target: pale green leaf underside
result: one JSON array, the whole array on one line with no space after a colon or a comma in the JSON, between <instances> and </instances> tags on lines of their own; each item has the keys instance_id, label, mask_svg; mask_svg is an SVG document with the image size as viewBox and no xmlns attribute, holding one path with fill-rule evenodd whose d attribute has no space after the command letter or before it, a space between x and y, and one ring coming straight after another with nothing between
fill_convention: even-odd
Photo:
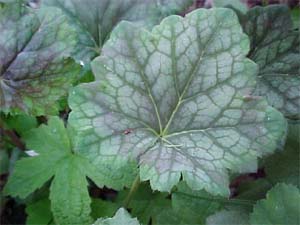
<instances>
[{"instance_id":1,"label":"pale green leaf underside","mask_svg":"<svg viewBox=\"0 0 300 225\"><path fill-rule=\"evenodd\" d=\"M293 118L300 118L300 41L299 30L294 30L288 7L281 5L276 6L260 7L256 7L250 10L245 17L244 28L245 32L249 35L251 42L251 49L249 57L257 63L260 68L258 78L258 83L254 93L256 95L264 96L268 99L269 104L283 112L286 117Z\"/></svg>"},{"instance_id":2,"label":"pale green leaf underside","mask_svg":"<svg viewBox=\"0 0 300 225\"><path fill-rule=\"evenodd\" d=\"M70 134L64 126L63 121L56 117L51 117L48 121L48 125L41 125L39 128L29 131L24 137L28 148L35 150L39 155L34 157L22 159L17 162L13 173L9 178L4 190L6 194L19 197L24 198L39 188L52 178L50 191L51 209L53 213L56 224L77 224L79 225L91 223L90 211L91 213L90 204L91 202L87 188L88 183L86 177L90 177L100 188L107 182L108 178L95 169L88 160L71 152L71 143Z\"/></svg>"},{"instance_id":3,"label":"pale green leaf underside","mask_svg":"<svg viewBox=\"0 0 300 225\"><path fill-rule=\"evenodd\" d=\"M295 225L300 224L300 193L299 189L292 185L288 185L283 183L280 183L270 190L267 194L266 199L259 201L254 207L253 212L250 217L251 224L255 225L259 224L270 225L278 224L279 225Z\"/></svg>"},{"instance_id":4,"label":"pale green leaf underside","mask_svg":"<svg viewBox=\"0 0 300 225\"><path fill-rule=\"evenodd\" d=\"M75 51L76 55L76 58L87 61L100 54L103 43L108 39L110 34L113 29L120 21L125 20L132 21L145 27L150 28L154 25L158 24L163 17L182 12L193 2L190 0L123 0L83 0L42 0L43 4L60 8L72 19L80 38L80 42Z\"/></svg>"},{"instance_id":5,"label":"pale green leaf underside","mask_svg":"<svg viewBox=\"0 0 300 225\"><path fill-rule=\"evenodd\" d=\"M249 225L249 215L247 215L247 213L241 211L233 210L222 210L208 217L206 221L206 225Z\"/></svg>"},{"instance_id":6,"label":"pale green leaf underside","mask_svg":"<svg viewBox=\"0 0 300 225\"><path fill-rule=\"evenodd\" d=\"M0 31L1 35L0 42L0 107L2 112L17 111L21 110L36 115L46 114L57 112L57 106L54 102L67 94L69 88L76 79L79 68L69 57L72 50L76 44L77 37L74 29L68 24L66 16L63 16L60 10L53 8L49 8L37 11L30 10L19 3L5 5L0 10Z\"/></svg>"},{"instance_id":7,"label":"pale green leaf underside","mask_svg":"<svg viewBox=\"0 0 300 225\"><path fill-rule=\"evenodd\" d=\"M101 218L96 221L93 225L130 225L140 225L140 224L136 218L131 218L130 214L123 208L120 208L116 213L114 217L110 218Z\"/></svg>"},{"instance_id":8,"label":"pale green leaf underside","mask_svg":"<svg viewBox=\"0 0 300 225\"><path fill-rule=\"evenodd\" d=\"M73 111L70 115L70 122L79 132L77 151L84 155L96 164L110 160L117 167L126 164L126 160L137 160L140 167L140 176L142 180L150 180L152 188L162 191L170 191L172 187L178 183L181 175L192 189L204 189L212 193L225 195L229 194L227 169L238 171L243 170L243 164L256 161L256 157L273 151L279 139L285 131L286 125L282 116L279 112L268 106L264 100L256 100L248 96L254 88L257 69L256 65L245 57L249 50L249 42L247 36L243 34L236 15L230 9L200 9L189 14L184 18L177 16L170 16L153 29L151 33L143 29L138 29L133 24L126 22L121 23L112 34L110 39L103 48L102 55L93 61L92 65L96 80L92 83L80 85L70 95L69 103Z\"/></svg>"}]
</instances>

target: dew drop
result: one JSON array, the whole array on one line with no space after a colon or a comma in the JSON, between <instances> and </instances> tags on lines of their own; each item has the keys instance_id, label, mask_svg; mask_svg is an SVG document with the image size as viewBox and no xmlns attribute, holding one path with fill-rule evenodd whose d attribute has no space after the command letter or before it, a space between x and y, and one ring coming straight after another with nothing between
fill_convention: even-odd
<instances>
[{"instance_id":1,"label":"dew drop","mask_svg":"<svg viewBox=\"0 0 300 225\"><path fill-rule=\"evenodd\" d=\"M86 64L82 61L79 62L81 66L84 66Z\"/></svg>"},{"instance_id":2,"label":"dew drop","mask_svg":"<svg viewBox=\"0 0 300 225\"><path fill-rule=\"evenodd\" d=\"M24 152L26 153L26 154L32 157L40 155L34 150L29 150Z\"/></svg>"}]
</instances>

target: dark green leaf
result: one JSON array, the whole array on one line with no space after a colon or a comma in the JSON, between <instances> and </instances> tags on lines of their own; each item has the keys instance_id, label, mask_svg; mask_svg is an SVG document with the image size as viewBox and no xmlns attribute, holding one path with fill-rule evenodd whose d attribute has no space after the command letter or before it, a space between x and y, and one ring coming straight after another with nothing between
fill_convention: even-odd
<instances>
[{"instance_id":1,"label":"dark green leaf","mask_svg":"<svg viewBox=\"0 0 300 225\"><path fill-rule=\"evenodd\" d=\"M92 199L91 207L92 211L91 216L96 220L97 218L104 217L112 217L116 212L119 208L121 204L116 203L109 201L105 201L101 199Z\"/></svg>"}]
</instances>

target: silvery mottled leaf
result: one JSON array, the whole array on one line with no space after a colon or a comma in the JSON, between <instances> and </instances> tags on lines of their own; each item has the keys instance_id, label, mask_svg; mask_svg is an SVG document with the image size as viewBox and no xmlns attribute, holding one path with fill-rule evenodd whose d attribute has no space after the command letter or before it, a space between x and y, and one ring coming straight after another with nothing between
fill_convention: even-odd
<instances>
[{"instance_id":1,"label":"silvery mottled leaf","mask_svg":"<svg viewBox=\"0 0 300 225\"><path fill-rule=\"evenodd\" d=\"M257 157L273 152L286 130L286 122L280 112L269 106L265 100L249 96L254 89L257 70L257 65L245 57L249 50L249 38L244 34L236 16L231 9L199 9L189 14L184 18L177 16L168 17L150 32L144 29L139 29L131 23L123 22L115 30L103 48L102 55L93 61L92 66L97 81L79 86L70 93L69 103L72 109L69 121L79 133L77 151L93 162L95 166L109 164L112 172L122 166L126 168L128 160L138 161L141 180L150 180L151 187L155 190L168 191L179 182L181 175L191 189L198 190L204 188L212 194L229 195L227 170L239 172L244 170L244 165L256 161Z\"/></svg>"},{"instance_id":2,"label":"silvery mottled leaf","mask_svg":"<svg viewBox=\"0 0 300 225\"><path fill-rule=\"evenodd\" d=\"M76 28L80 38L80 42L75 51L75 57L80 60L87 61L100 54L102 46L109 36L114 27L122 20L132 21L145 27L150 28L160 22L163 17L173 14L183 12L192 2L192 0L110 0L41 0L44 5L57 7L63 10L72 20L73 24Z\"/></svg>"},{"instance_id":3,"label":"silvery mottled leaf","mask_svg":"<svg viewBox=\"0 0 300 225\"><path fill-rule=\"evenodd\" d=\"M21 110L34 115L41 115L51 113L55 113L57 109L56 101L67 94L68 89L77 78L78 74L79 68L69 57L72 50L75 46L77 42L77 38L75 30L68 24L66 16L61 15L61 11L55 8L49 8L37 11L32 10L19 3L13 4L5 4L3 8L0 8L0 103L1 111L8 112L17 112Z\"/></svg>"},{"instance_id":4,"label":"silvery mottled leaf","mask_svg":"<svg viewBox=\"0 0 300 225\"><path fill-rule=\"evenodd\" d=\"M256 7L250 10L244 19L244 30L249 35L251 43L251 50L248 56L259 65L258 83L256 88L254 94L266 97L270 105L283 112L286 117L300 119L300 41L299 30L294 30L289 10L286 6L280 5L273 5L275 6L261 7Z\"/></svg>"}]
</instances>

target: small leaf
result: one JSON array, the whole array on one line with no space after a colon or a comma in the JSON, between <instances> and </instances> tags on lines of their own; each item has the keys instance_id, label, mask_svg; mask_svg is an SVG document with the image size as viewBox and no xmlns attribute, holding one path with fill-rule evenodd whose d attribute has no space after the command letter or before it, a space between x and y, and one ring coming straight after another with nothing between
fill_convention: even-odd
<instances>
[{"instance_id":1,"label":"small leaf","mask_svg":"<svg viewBox=\"0 0 300 225\"><path fill-rule=\"evenodd\" d=\"M26 7L22 4L14 3L16 4L5 4L3 8L0 8L0 31L1 35L0 44L0 103L1 111L8 112L18 112L21 110L34 115L51 114L55 113L57 109L56 101L67 94L68 89L77 78L79 71L79 67L69 57L77 42L77 35L72 27L68 24L66 16L63 16L60 10L53 8L48 8L36 11Z\"/></svg>"},{"instance_id":2,"label":"small leaf","mask_svg":"<svg viewBox=\"0 0 300 225\"><path fill-rule=\"evenodd\" d=\"M254 207L253 212L250 217L251 224L258 224L271 225L276 224L280 225L295 224L295 225L300 223L300 191L296 187L292 185L288 185L281 183L270 190L267 195L266 199L259 201Z\"/></svg>"},{"instance_id":3,"label":"small leaf","mask_svg":"<svg viewBox=\"0 0 300 225\"><path fill-rule=\"evenodd\" d=\"M92 66L97 81L87 84L83 84L74 89L69 98L69 103L72 110L69 121L78 132L78 143L76 151L88 158L95 166L109 161L112 172L134 160L139 163L141 181L149 180L153 190L170 191L179 181L181 176L192 189L199 190L204 188L209 192L214 194L229 195L228 169L237 172L244 171L246 165L254 165L257 157L273 152L286 130L286 121L278 111L268 106L266 101L256 98L244 99L254 90L257 66L244 56L249 52L249 40L243 32L236 16L231 9L199 9L189 14L184 18L177 16L171 16L164 19L162 23L154 28L151 33L128 22L122 22L114 31L102 50L102 55L93 61Z\"/></svg>"},{"instance_id":4,"label":"small leaf","mask_svg":"<svg viewBox=\"0 0 300 225\"><path fill-rule=\"evenodd\" d=\"M99 187L103 187L103 181L105 182L108 178L100 173L91 165L89 161L84 158L73 153L72 133L67 130L64 126L63 121L56 117L51 117L48 121L48 125L42 125L38 128L31 130L23 137L28 147L35 150L39 155L34 157L22 159L17 161L14 172L9 178L4 190L5 193L14 196L26 197L40 187L46 182L52 178L50 192L51 208L56 223L64 225L67 224L87 224L91 222L90 211L91 213L90 204L91 202L87 188L88 184L86 177L91 178Z\"/></svg>"},{"instance_id":5,"label":"small leaf","mask_svg":"<svg viewBox=\"0 0 300 225\"><path fill-rule=\"evenodd\" d=\"M251 49L249 57L257 63L260 68L258 76L258 83L254 94L266 97L270 105L271 105L283 112L285 116L294 119L300 118L300 72L300 65L299 61L300 55L300 38L299 31L294 30L288 7L281 5L273 5L275 6L261 7L256 7L250 10L245 17L247 21L243 24L245 32L249 35L251 42Z\"/></svg>"},{"instance_id":6,"label":"small leaf","mask_svg":"<svg viewBox=\"0 0 300 225\"><path fill-rule=\"evenodd\" d=\"M124 208L120 208L116 213L114 217L110 218L101 218L96 221L93 225L130 225L140 225L140 224L136 218L132 219L130 215Z\"/></svg>"},{"instance_id":7,"label":"small leaf","mask_svg":"<svg viewBox=\"0 0 300 225\"><path fill-rule=\"evenodd\" d=\"M15 130L18 134L22 135L27 132L31 129L36 128L38 124L37 120L35 117L24 114L19 114L21 115L14 115L16 116L8 115L8 116L4 118L5 125L7 125L7 128Z\"/></svg>"}]
</instances>

